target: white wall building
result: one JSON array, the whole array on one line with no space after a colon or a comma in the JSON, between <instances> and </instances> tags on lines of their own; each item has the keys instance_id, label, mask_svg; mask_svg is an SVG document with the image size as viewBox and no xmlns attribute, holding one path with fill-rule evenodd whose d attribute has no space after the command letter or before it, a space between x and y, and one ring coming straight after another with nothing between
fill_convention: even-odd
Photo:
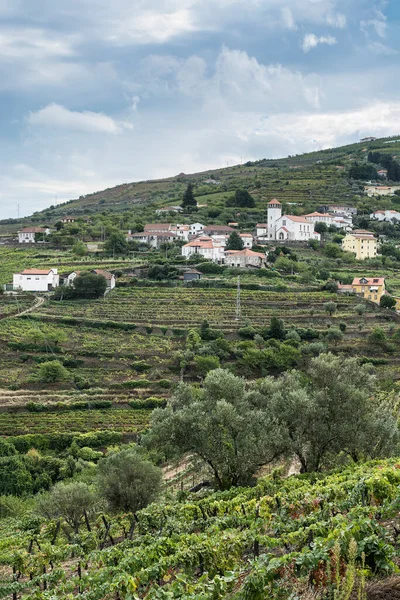
<instances>
[{"instance_id":1,"label":"white wall building","mask_svg":"<svg viewBox=\"0 0 400 600\"><path fill-rule=\"evenodd\" d=\"M182 246L182 254L186 259L194 254L198 254L209 260L219 263L223 263L225 257L224 246L222 245L212 238L208 236L201 236L196 239Z\"/></svg>"},{"instance_id":2,"label":"white wall building","mask_svg":"<svg viewBox=\"0 0 400 600\"><path fill-rule=\"evenodd\" d=\"M196 222L197 223L190 224L189 227L189 234L192 235L199 235L203 232L204 228L204 225L200 223Z\"/></svg>"},{"instance_id":3,"label":"white wall building","mask_svg":"<svg viewBox=\"0 0 400 600\"><path fill-rule=\"evenodd\" d=\"M324 213L314 212L303 216L307 219L307 220L313 223L317 223L320 222L325 223L328 227L333 224L333 218L334 217L327 213Z\"/></svg>"},{"instance_id":4,"label":"white wall building","mask_svg":"<svg viewBox=\"0 0 400 600\"><path fill-rule=\"evenodd\" d=\"M27 269L13 275L13 286L15 290L21 290L31 292L44 292L51 291L59 285L59 277L57 269L47 269L43 270L37 269Z\"/></svg>"},{"instance_id":5,"label":"white wall building","mask_svg":"<svg viewBox=\"0 0 400 600\"><path fill-rule=\"evenodd\" d=\"M19 231L18 232L18 243L36 243L36 234L41 234L44 236L49 234L50 232L49 228L33 227L26 227Z\"/></svg>"},{"instance_id":6,"label":"white wall building","mask_svg":"<svg viewBox=\"0 0 400 600\"><path fill-rule=\"evenodd\" d=\"M225 264L232 267L245 268L249 267L258 268L265 266L266 262L266 255L262 253L255 252L247 248L240 251L225 251Z\"/></svg>"},{"instance_id":7,"label":"white wall building","mask_svg":"<svg viewBox=\"0 0 400 600\"><path fill-rule=\"evenodd\" d=\"M395 210L378 210L371 214L370 215L370 219L375 219L375 220L391 222L397 221L400 222L400 212L399 212Z\"/></svg>"},{"instance_id":8,"label":"white wall building","mask_svg":"<svg viewBox=\"0 0 400 600\"><path fill-rule=\"evenodd\" d=\"M268 205L268 239L280 241L307 241L311 239L320 240L320 235L314 231L314 223L307 220L304 216L286 215L282 215L282 208L280 202L276 200L272 200Z\"/></svg>"}]
</instances>

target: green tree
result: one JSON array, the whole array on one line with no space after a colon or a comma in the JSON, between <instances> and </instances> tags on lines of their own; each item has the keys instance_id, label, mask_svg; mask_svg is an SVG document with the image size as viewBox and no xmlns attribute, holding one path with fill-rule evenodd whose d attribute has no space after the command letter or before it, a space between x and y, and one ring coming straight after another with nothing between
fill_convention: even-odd
<instances>
[{"instance_id":1,"label":"green tree","mask_svg":"<svg viewBox=\"0 0 400 600\"><path fill-rule=\"evenodd\" d=\"M336 312L337 308L337 303L330 301L331 302L324 303L324 310L329 313L330 317L331 316Z\"/></svg>"},{"instance_id":2,"label":"green tree","mask_svg":"<svg viewBox=\"0 0 400 600\"><path fill-rule=\"evenodd\" d=\"M327 232L328 230L326 223L322 222L316 222L314 226L314 231L320 234L323 234Z\"/></svg>"},{"instance_id":3,"label":"green tree","mask_svg":"<svg viewBox=\"0 0 400 600\"><path fill-rule=\"evenodd\" d=\"M360 316L362 316L366 311L366 306L363 304L357 304L354 309L356 313Z\"/></svg>"},{"instance_id":4,"label":"green tree","mask_svg":"<svg viewBox=\"0 0 400 600\"><path fill-rule=\"evenodd\" d=\"M343 340L344 335L340 328L331 327L327 332L325 337L328 342L333 343L336 347L339 342Z\"/></svg>"},{"instance_id":5,"label":"green tree","mask_svg":"<svg viewBox=\"0 0 400 600\"><path fill-rule=\"evenodd\" d=\"M242 239L240 236L237 231L233 231L230 235L227 241L226 248L224 249L229 250L241 250L244 248L244 244Z\"/></svg>"},{"instance_id":6,"label":"green tree","mask_svg":"<svg viewBox=\"0 0 400 600\"><path fill-rule=\"evenodd\" d=\"M386 294L381 297L380 302L380 307L383 308L391 309L395 309L396 305L396 299L388 294Z\"/></svg>"},{"instance_id":7,"label":"green tree","mask_svg":"<svg viewBox=\"0 0 400 600\"><path fill-rule=\"evenodd\" d=\"M218 369L207 374L202 388L185 384L180 385L166 408L153 411L151 419L151 429L148 441L152 446L171 455L182 455L189 452L198 456L209 466L220 489L226 489L232 486L249 484L259 466L272 460L270 437L271 425L269 413L263 410L253 402L253 395L246 391L244 380L223 369Z\"/></svg>"},{"instance_id":8,"label":"green tree","mask_svg":"<svg viewBox=\"0 0 400 600\"><path fill-rule=\"evenodd\" d=\"M194 196L193 189L194 189L194 185L192 183L188 183L187 187L184 194L181 206L185 209L189 209L189 210L197 207L197 202Z\"/></svg>"},{"instance_id":9,"label":"green tree","mask_svg":"<svg viewBox=\"0 0 400 600\"><path fill-rule=\"evenodd\" d=\"M285 273L289 273L293 274L295 272L296 268L296 262L287 257L281 256L275 261L275 265L276 269Z\"/></svg>"},{"instance_id":10,"label":"green tree","mask_svg":"<svg viewBox=\"0 0 400 600\"><path fill-rule=\"evenodd\" d=\"M220 362L217 356L202 355L198 355L194 357L194 362L196 369L199 373L203 377L207 375L207 373L220 367Z\"/></svg>"},{"instance_id":11,"label":"green tree","mask_svg":"<svg viewBox=\"0 0 400 600\"><path fill-rule=\"evenodd\" d=\"M8 455L0 458L0 495L9 495L18 496L31 493L33 490L33 484L32 477L22 457L18 455Z\"/></svg>"},{"instance_id":12,"label":"green tree","mask_svg":"<svg viewBox=\"0 0 400 600\"><path fill-rule=\"evenodd\" d=\"M240 190L236 190L234 197L229 199L226 204L228 207L233 206L241 207L246 208L251 208L255 207L255 201L248 191L243 189L238 189Z\"/></svg>"},{"instance_id":13,"label":"green tree","mask_svg":"<svg viewBox=\"0 0 400 600\"><path fill-rule=\"evenodd\" d=\"M40 364L38 370L38 376L39 380L45 383L53 383L65 380L69 378L69 373L67 369L57 360L52 360Z\"/></svg>"},{"instance_id":14,"label":"green tree","mask_svg":"<svg viewBox=\"0 0 400 600\"><path fill-rule=\"evenodd\" d=\"M386 334L383 328L379 327L377 327L373 329L373 331L369 334L368 338L368 341L370 345L377 345L384 346L386 343L387 339Z\"/></svg>"},{"instance_id":15,"label":"green tree","mask_svg":"<svg viewBox=\"0 0 400 600\"><path fill-rule=\"evenodd\" d=\"M125 237L122 233L118 231L114 231L107 240L104 245L104 250L107 254L112 256L117 255L126 255L129 247Z\"/></svg>"},{"instance_id":16,"label":"green tree","mask_svg":"<svg viewBox=\"0 0 400 600\"><path fill-rule=\"evenodd\" d=\"M73 245L72 249L73 253L78 256L82 257L87 255L88 251L86 244L85 245L83 241L78 241Z\"/></svg>"},{"instance_id":17,"label":"green tree","mask_svg":"<svg viewBox=\"0 0 400 600\"><path fill-rule=\"evenodd\" d=\"M111 453L99 463L98 482L101 495L106 499L112 510L117 511L128 511L135 512L143 508L156 499L160 491L162 478L161 469L142 457L133 449L125 449L119 452Z\"/></svg>"},{"instance_id":18,"label":"green tree","mask_svg":"<svg viewBox=\"0 0 400 600\"><path fill-rule=\"evenodd\" d=\"M342 249L336 244L334 243L327 243L324 248L324 252L327 257L332 258L336 258L340 257L343 253Z\"/></svg>"},{"instance_id":19,"label":"green tree","mask_svg":"<svg viewBox=\"0 0 400 600\"><path fill-rule=\"evenodd\" d=\"M284 340L286 335L286 331L284 326L284 322L276 317L271 317L270 324L268 329L262 331L263 337L267 339L272 338L278 340Z\"/></svg>"},{"instance_id":20,"label":"green tree","mask_svg":"<svg viewBox=\"0 0 400 600\"><path fill-rule=\"evenodd\" d=\"M289 456L295 454L300 462L302 472L317 471L335 464L339 455L347 455L356 461L364 457L375 457L388 455L394 450L398 437L397 424L389 406L382 405L373 399L373 394L376 388L376 378L372 375L370 366L361 364L357 359L346 359L328 354L323 354L311 361L306 378L296 371L288 372L278 379L268 378L259 384L260 402L266 403L280 433L277 438L281 444L280 451Z\"/></svg>"},{"instance_id":21,"label":"green tree","mask_svg":"<svg viewBox=\"0 0 400 600\"><path fill-rule=\"evenodd\" d=\"M79 298L97 298L103 296L107 288L107 282L104 276L95 273L85 272L79 275L74 279L73 286L75 292L75 296Z\"/></svg>"},{"instance_id":22,"label":"green tree","mask_svg":"<svg viewBox=\"0 0 400 600\"><path fill-rule=\"evenodd\" d=\"M62 517L77 534L80 526L85 520L85 511L88 518L96 504L96 496L90 487L83 482L73 482L69 483L59 482L49 492L38 497L38 509L41 514L48 518L58 518Z\"/></svg>"}]
</instances>

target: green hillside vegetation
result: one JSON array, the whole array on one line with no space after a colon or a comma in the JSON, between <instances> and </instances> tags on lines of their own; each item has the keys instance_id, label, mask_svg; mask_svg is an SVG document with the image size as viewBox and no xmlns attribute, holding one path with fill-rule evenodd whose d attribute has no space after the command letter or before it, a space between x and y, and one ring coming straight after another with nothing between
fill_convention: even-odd
<instances>
[{"instance_id":1,"label":"green hillside vegetation","mask_svg":"<svg viewBox=\"0 0 400 600\"><path fill-rule=\"evenodd\" d=\"M116 288L95 298L93 276L82 276L80 295L59 287L55 293L0 293L0 597L16 600L148 600L180 598L190 600L366 600L395 597L399 584L399 415L400 318L392 306L386 308L355 295L339 293L337 283L350 284L354 277L385 277L387 291L400 298L400 224L371 221L368 214L378 208L398 208L400 196L369 198L364 194L364 178L386 167L391 182L396 183L400 140L393 138L274 160L267 159L203 173L123 185L54 207L25 219L0 223L0 285L11 284L13 274L27 268L57 268L61 276L103 269L116 275ZM268 254L266 267L258 269L227 268L194 255L187 261L181 255L182 240L155 248L126 240L126 230L141 231L148 222L239 224L239 232L252 231L257 222L265 222L267 203L277 197L289 213L304 214L333 203L357 207L354 225L374 231L380 240L378 257L361 262L340 248L344 232L325 228L319 241L254 248ZM53 232L44 243L18 247L9 240L23 224L50 224ZM184 202L185 212L157 215L156 209ZM182 275L189 266L197 270L202 279L186 282ZM64 215L89 217L64 225L59 220ZM236 232L229 238L233 249L243 244ZM240 276L240 307L237 291Z\"/></svg>"}]
</instances>

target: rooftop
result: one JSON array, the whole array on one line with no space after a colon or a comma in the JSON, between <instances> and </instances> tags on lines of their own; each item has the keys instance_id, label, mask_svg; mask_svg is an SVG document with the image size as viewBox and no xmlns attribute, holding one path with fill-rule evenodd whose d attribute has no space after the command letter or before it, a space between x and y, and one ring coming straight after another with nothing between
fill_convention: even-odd
<instances>
[{"instance_id":1,"label":"rooftop","mask_svg":"<svg viewBox=\"0 0 400 600\"><path fill-rule=\"evenodd\" d=\"M26 269L22 271L18 274L25 275L47 275L54 270L52 269L47 269L43 270L39 269Z\"/></svg>"}]
</instances>

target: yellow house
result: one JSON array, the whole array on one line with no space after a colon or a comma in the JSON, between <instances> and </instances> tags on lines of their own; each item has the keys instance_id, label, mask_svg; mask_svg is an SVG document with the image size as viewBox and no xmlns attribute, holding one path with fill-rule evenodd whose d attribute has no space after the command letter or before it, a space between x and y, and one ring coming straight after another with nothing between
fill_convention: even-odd
<instances>
[{"instance_id":1,"label":"yellow house","mask_svg":"<svg viewBox=\"0 0 400 600\"><path fill-rule=\"evenodd\" d=\"M376 257L377 253L377 240L372 232L361 230L355 230L355 231L346 235L342 241L342 249L345 251L350 252L355 254L358 260L362 260Z\"/></svg>"},{"instance_id":2,"label":"yellow house","mask_svg":"<svg viewBox=\"0 0 400 600\"><path fill-rule=\"evenodd\" d=\"M383 277L379 278L368 278L362 277L360 278L355 278L352 283L351 287L353 292L364 297L366 299L378 304L380 303L380 299L385 293L385 280Z\"/></svg>"}]
</instances>

